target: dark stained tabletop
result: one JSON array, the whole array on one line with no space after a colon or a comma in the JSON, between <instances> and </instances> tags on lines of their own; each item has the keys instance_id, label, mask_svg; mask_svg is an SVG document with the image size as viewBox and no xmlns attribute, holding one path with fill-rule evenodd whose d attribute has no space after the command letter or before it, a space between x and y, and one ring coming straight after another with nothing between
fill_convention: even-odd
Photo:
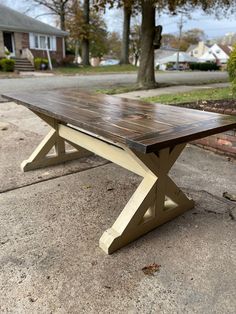
<instances>
[{"instance_id":1,"label":"dark stained tabletop","mask_svg":"<svg viewBox=\"0 0 236 314\"><path fill-rule=\"evenodd\" d=\"M32 110L52 117L64 124L68 123L80 128L83 131L103 138L113 142L122 143L133 149L146 153L157 151L162 148L173 146L180 143L186 142L213 134L222 132L236 127L236 117L201 111L158 104L152 104L141 101L125 99L107 95L95 94L68 89L63 90L23 92L10 93L3 96L27 107Z\"/></svg>"}]
</instances>

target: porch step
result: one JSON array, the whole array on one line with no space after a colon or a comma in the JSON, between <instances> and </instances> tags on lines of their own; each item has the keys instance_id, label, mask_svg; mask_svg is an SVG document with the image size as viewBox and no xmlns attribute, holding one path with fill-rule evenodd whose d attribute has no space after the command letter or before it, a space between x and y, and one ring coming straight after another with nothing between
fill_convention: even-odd
<instances>
[{"instance_id":1,"label":"porch step","mask_svg":"<svg viewBox=\"0 0 236 314\"><path fill-rule=\"evenodd\" d=\"M33 66L28 59L18 58L14 58L15 64L15 70L20 71L33 71L35 70Z\"/></svg>"}]
</instances>

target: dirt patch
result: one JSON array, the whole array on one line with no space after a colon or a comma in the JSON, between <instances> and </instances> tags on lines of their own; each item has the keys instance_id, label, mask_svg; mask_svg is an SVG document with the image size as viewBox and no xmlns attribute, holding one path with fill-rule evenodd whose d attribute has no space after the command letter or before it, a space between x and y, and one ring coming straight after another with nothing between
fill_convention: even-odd
<instances>
[{"instance_id":1,"label":"dirt patch","mask_svg":"<svg viewBox=\"0 0 236 314\"><path fill-rule=\"evenodd\" d=\"M205 111L215 112L225 114L229 114L236 115L236 99L224 99L222 100L205 100L194 102L185 103L177 104L170 104L180 107L182 107L194 109Z\"/></svg>"}]
</instances>

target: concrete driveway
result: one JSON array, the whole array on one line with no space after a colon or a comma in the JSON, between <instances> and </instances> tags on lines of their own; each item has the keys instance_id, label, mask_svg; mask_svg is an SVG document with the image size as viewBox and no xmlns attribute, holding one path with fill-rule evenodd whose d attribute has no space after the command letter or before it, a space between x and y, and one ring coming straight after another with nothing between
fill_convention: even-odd
<instances>
[{"instance_id":1,"label":"concrete driveway","mask_svg":"<svg viewBox=\"0 0 236 314\"><path fill-rule=\"evenodd\" d=\"M190 145L186 148L170 174L178 185L196 201L195 208L174 220L157 229L108 257L98 246L98 241L104 230L110 227L140 181L140 178L98 157L92 157L56 166L24 173L20 173L20 162L27 157L47 131L48 127L28 110L13 103L0 103L0 269L0 313L25 314L49 313L62 314L84 314L110 313L118 314L195 313L234 314L236 306L236 248L235 244L236 232L236 207L234 202L225 200L222 196L223 192L236 193L236 162ZM160 265L159 271L151 275L145 275L141 269L154 263Z\"/></svg>"},{"instance_id":2,"label":"concrete driveway","mask_svg":"<svg viewBox=\"0 0 236 314\"><path fill-rule=\"evenodd\" d=\"M59 88L80 88L87 89L108 88L114 86L125 86L135 83L137 75L133 73L131 74L103 74L91 75L69 76L63 76L22 78L0 79L0 94L5 92L29 90L31 91L36 90L45 90ZM161 73L157 73L156 76L157 82L175 85L175 84L182 85L190 85L207 84L210 82L225 82L228 80L228 76L226 72L165 72Z\"/></svg>"}]
</instances>

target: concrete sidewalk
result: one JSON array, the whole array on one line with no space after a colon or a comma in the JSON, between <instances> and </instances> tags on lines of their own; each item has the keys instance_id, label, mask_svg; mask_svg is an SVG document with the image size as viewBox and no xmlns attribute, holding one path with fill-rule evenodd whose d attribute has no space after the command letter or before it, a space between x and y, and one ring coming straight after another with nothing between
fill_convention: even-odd
<instances>
[{"instance_id":1,"label":"concrete sidewalk","mask_svg":"<svg viewBox=\"0 0 236 314\"><path fill-rule=\"evenodd\" d=\"M159 96L165 94L174 94L184 92L190 92L196 90L210 89L228 87L231 85L228 83L214 83L214 84L194 85L190 86L186 85L172 86L166 87L147 90L140 90L126 93L118 94L115 96L122 97L132 99L138 99L143 98L154 97Z\"/></svg>"},{"instance_id":2,"label":"concrete sidewalk","mask_svg":"<svg viewBox=\"0 0 236 314\"><path fill-rule=\"evenodd\" d=\"M110 256L106 256L98 246L98 241L104 230L110 227L140 181L139 177L97 157L92 157L26 173L20 173L20 162L27 157L48 130L47 126L26 109L13 103L0 103L0 110L0 232L0 313L114 313L202 313L235 313L236 303L236 276L235 272L236 250L235 242L236 232L235 224L236 214L235 203L225 200L221 195L226 191L235 195L236 187L236 162L193 146L189 144L170 173L173 178L196 202L195 208L174 220L157 229ZM153 263L161 265L160 270L153 276L144 275L142 268Z\"/></svg>"}]
</instances>

